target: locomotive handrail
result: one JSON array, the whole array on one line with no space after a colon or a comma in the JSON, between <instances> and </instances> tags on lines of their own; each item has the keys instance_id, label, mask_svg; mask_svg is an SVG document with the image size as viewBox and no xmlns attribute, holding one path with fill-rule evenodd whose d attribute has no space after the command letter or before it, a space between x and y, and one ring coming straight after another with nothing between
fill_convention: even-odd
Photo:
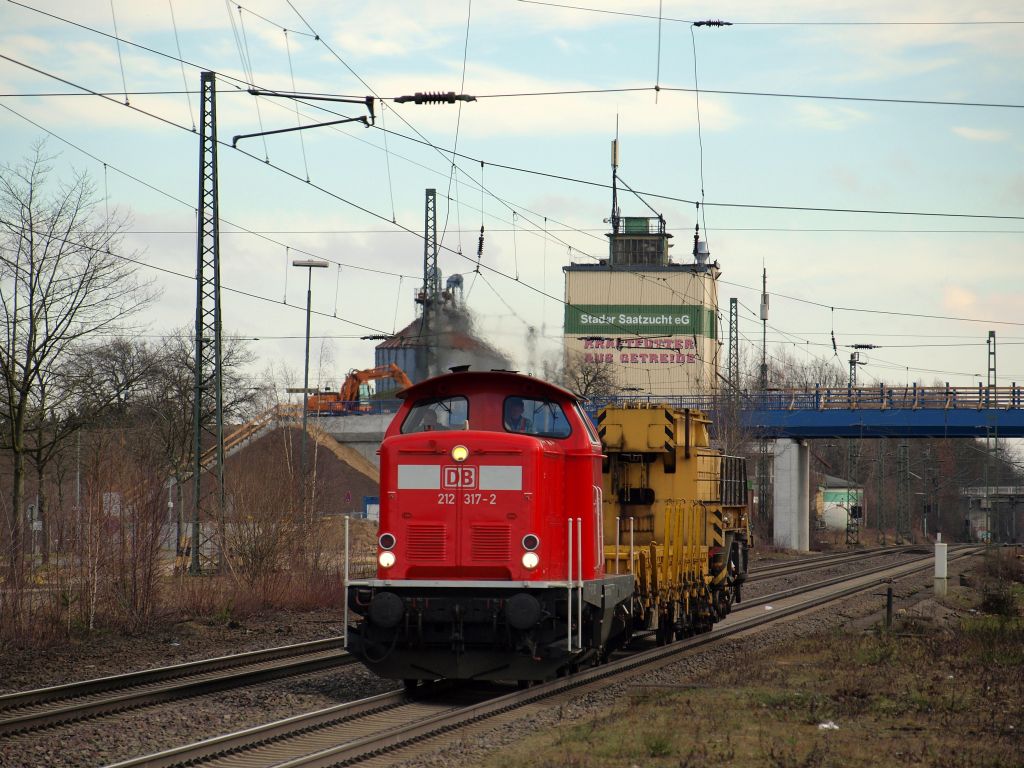
<instances>
[{"instance_id":1,"label":"locomotive handrail","mask_svg":"<svg viewBox=\"0 0 1024 768\"><path fill-rule=\"evenodd\" d=\"M566 583L567 587L567 651L572 653L572 610L573 606L572 565L573 537L573 517L567 518L567 531L568 535L567 544L567 579Z\"/></svg>"},{"instance_id":2,"label":"locomotive handrail","mask_svg":"<svg viewBox=\"0 0 1024 768\"><path fill-rule=\"evenodd\" d=\"M577 650L582 652L583 615L582 611L583 603L583 592L584 584L582 550L582 518L576 517L577 529L577 572L578 576L577 607Z\"/></svg>"}]
</instances>

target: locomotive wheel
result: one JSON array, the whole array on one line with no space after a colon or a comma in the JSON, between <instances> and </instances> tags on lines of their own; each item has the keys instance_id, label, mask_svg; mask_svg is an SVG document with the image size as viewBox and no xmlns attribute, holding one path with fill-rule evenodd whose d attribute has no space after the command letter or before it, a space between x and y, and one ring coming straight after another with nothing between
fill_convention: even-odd
<instances>
[{"instance_id":1,"label":"locomotive wheel","mask_svg":"<svg viewBox=\"0 0 1024 768\"><path fill-rule=\"evenodd\" d=\"M686 638L689 634L687 626L679 625L675 630L675 640L680 641Z\"/></svg>"},{"instance_id":2,"label":"locomotive wheel","mask_svg":"<svg viewBox=\"0 0 1024 768\"><path fill-rule=\"evenodd\" d=\"M403 679L403 686L406 693L410 698L415 698L421 691L419 684L419 680L415 679Z\"/></svg>"}]
</instances>

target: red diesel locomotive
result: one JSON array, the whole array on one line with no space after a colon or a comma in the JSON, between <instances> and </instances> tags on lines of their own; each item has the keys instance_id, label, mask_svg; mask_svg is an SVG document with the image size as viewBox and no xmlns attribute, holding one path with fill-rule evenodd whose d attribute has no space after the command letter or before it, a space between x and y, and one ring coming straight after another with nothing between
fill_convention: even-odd
<instances>
[{"instance_id":1,"label":"red diesel locomotive","mask_svg":"<svg viewBox=\"0 0 1024 768\"><path fill-rule=\"evenodd\" d=\"M606 574L602 518L602 445L576 395L548 383L515 373L458 371L419 383L401 392L404 403L390 425L380 449L380 515L377 578L348 582L348 610L360 617L349 629L348 648L377 674L413 685L418 681L441 678L533 681L545 679L606 655L627 631L634 576Z\"/></svg>"}]
</instances>

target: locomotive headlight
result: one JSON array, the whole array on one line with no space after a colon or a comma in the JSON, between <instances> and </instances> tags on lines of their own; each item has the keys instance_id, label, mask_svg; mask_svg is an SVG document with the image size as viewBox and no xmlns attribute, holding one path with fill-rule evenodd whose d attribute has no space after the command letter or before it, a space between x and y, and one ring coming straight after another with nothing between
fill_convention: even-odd
<instances>
[{"instance_id":1,"label":"locomotive headlight","mask_svg":"<svg viewBox=\"0 0 1024 768\"><path fill-rule=\"evenodd\" d=\"M531 533L524 536L522 540L522 545L525 550L530 551L535 551L539 546L539 537Z\"/></svg>"},{"instance_id":2,"label":"locomotive headlight","mask_svg":"<svg viewBox=\"0 0 1024 768\"><path fill-rule=\"evenodd\" d=\"M391 568L396 563L396 557L393 551L382 551L378 558L379 563L382 568Z\"/></svg>"},{"instance_id":3,"label":"locomotive headlight","mask_svg":"<svg viewBox=\"0 0 1024 768\"><path fill-rule=\"evenodd\" d=\"M522 563L524 567L531 570L537 567L539 563L539 557L537 553L532 551L528 551L523 554L522 559Z\"/></svg>"},{"instance_id":4,"label":"locomotive headlight","mask_svg":"<svg viewBox=\"0 0 1024 768\"><path fill-rule=\"evenodd\" d=\"M396 539L394 535L390 533L384 533L380 535L378 542L381 549L386 550L391 550L395 547Z\"/></svg>"},{"instance_id":5,"label":"locomotive headlight","mask_svg":"<svg viewBox=\"0 0 1024 768\"><path fill-rule=\"evenodd\" d=\"M463 445L455 445L451 451L451 458L456 462L460 463L465 461L469 455L469 449Z\"/></svg>"}]
</instances>

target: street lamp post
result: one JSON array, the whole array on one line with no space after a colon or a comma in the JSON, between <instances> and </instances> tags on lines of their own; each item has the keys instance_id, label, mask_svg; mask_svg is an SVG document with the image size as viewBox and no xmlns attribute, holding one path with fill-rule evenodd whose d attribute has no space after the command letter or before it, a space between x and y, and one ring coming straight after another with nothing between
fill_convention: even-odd
<instances>
[{"instance_id":1,"label":"street lamp post","mask_svg":"<svg viewBox=\"0 0 1024 768\"><path fill-rule=\"evenodd\" d=\"M302 428L302 439L300 452L301 458L301 474L304 483L306 475L307 454L308 394L310 329L311 321L311 274L313 268L327 268L329 265L327 261L318 259L299 259L291 261L293 266L308 269L306 308L305 341L303 395Z\"/></svg>"}]
</instances>

